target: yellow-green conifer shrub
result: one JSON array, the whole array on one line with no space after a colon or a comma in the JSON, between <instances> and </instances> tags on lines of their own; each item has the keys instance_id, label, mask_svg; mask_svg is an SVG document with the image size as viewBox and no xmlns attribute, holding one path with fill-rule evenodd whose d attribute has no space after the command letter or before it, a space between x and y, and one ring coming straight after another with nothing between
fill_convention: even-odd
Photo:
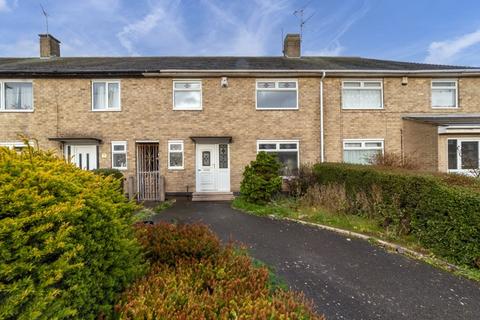
<instances>
[{"instance_id":1,"label":"yellow-green conifer shrub","mask_svg":"<svg viewBox=\"0 0 480 320\"><path fill-rule=\"evenodd\" d=\"M143 271L141 252L133 233L131 220L135 205L126 200L119 188L120 182L111 177L107 178L78 169L50 154L30 148L20 154L5 148L0 148L0 319L62 319L66 318L93 319L102 314L108 316L112 311L112 306L117 294Z\"/></svg>"}]
</instances>

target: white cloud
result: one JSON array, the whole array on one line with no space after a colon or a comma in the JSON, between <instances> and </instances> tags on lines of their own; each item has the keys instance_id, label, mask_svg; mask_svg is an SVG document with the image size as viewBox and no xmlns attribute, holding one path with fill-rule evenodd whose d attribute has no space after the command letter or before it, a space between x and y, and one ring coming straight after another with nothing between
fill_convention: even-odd
<instances>
[{"instance_id":1,"label":"white cloud","mask_svg":"<svg viewBox=\"0 0 480 320\"><path fill-rule=\"evenodd\" d=\"M308 49L304 51L306 55L337 56L344 52L346 48L340 42L341 38L360 20L369 12L370 6L368 2L364 1L359 9L354 6L349 5L341 8L337 13L331 15L317 26L318 31L311 32L303 39L306 47L308 44ZM317 43L325 43L327 44L318 49L312 49L312 44L315 45ZM316 35L320 34L322 38L329 39L326 41L319 41L319 36L311 37L312 34ZM342 21L342 23L338 25L338 21Z\"/></svg>"},{"instance_id":2,"label":"white cloud","mask_svg":"<svg viewBox=\"0 0 480 320\"><path fill-rule=\"evenodd\" d=\"M326 47L318 50L306 50L303 54L306 56L338 56L342 54L345 49L338 41L334 43L330 47Z\"/></svg>"},{"instance_id":3,"label":"white cloud","mask_svg":"<svg viewBox=\"0 0 480 320\"><path fill-rule=\"evenodd\" d=\"M117 33L117 37L123 47L127 50L130 55L140 55L140 53L136 48L138 47L142 49L149 48L159 49L161 51L174 49L180 53L184 53L190 49L190 44L187 39L183 21L180 9L180 1L163 1L157 3L152 7L151 11L140 19L129 23L123 27L121 31Z\"/></svg>"},{"instance_id":4,"label":"white cloud","mask_svg":"<svg viewBox=\"0 0 480 320\"><path fill-rule=\"evenodd\" d=\"M480 30L476 30L476 31L463 35L457 38L441 41L433 42L429 45L428 54L426 58L425 57L425 62L429 63L433 63L442 64L455 62L465 51L478 44L480 44Z\"/></svg>"},{"instance_id":5,"label":"white cloud","mask_svg":"<svg viewBox=\"0 0 480 320\"><path fill-rule=\"evenodd\" d=\"M156 55L262 55L267 53L272 36L276 36L280 30L280 24L283 20L287 2L267 0L243 3L217 2L206 0L201 1L202 12L198 12L196 24L188 23L184 20L191 14L191 8L179 1L169 1L165 0L157 2L151 6L151 10L140 19L127 23L117 35L118 40L130 55L140 55L138 48L154 51Z\"/></svg>"},{"instance_id":6,"label":"white cloud","mask_svg":"<svg viewBox=\"0 0 480 320\"><path fill-rule=\"evenodd\" d=\"M26 39L20 39L13 43L4 44L0 44L0 48L1 56L6 57L35 57L39 55L39 45L37 41Z\"/></svg>"},{"instance_id":7,"label":"white cloud","mask_svg":"<svg viewBox=\"0 0 480 320\"><path fill-rule=\"evenodd\" d=\"M5 12L10 10L9 6L8 5L6 0L0 0L0 12Z\"/></svg>"}]
</instances>

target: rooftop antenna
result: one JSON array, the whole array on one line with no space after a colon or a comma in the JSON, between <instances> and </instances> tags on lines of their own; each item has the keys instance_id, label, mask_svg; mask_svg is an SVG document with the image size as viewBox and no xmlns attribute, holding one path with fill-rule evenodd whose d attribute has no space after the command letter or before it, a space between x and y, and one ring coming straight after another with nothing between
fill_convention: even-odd
<instances>
[{"instance_id":1,"label":"rooftop antenna","mask_svg":"<svg viewBox=\"0 0 480 320\"><path fill-rule=\"evenodd\" d=\"M293 14L294 15L299 19L300 29L300 39L302 42L303 38L303 30L306 23L314 16L315 12L310 15L306 18L304 17L305 11L305 10L310 3L311 1L307 2L302 8L294 11Z\"/></svg>"},{"instance_id":2,"label":"rooftop antenna","mask_svg":"<svg viewBox=\"0 0 480 320\"><path fill-rule=\"evenodd\" d=\"M49 35L48 22L48 15L41 3L40 2L40 6L42 10L44 17L45 15L46 30L46 34Z\"/></svg>"}]
</instances>

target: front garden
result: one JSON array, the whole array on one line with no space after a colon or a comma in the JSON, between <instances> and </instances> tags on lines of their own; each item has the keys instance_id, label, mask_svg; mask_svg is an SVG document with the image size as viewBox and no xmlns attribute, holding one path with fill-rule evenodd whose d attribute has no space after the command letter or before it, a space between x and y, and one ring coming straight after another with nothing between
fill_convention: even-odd
<instances>
[{"instance_id":1,"label":"front garden","mask_svg":"<svg viewBox=\"0 0 480 320\"><path fill-rule=\"evenodd\" d=\"M90 173L79 169L50 154L29 148L21 153L0 147L0 319L324 319L313 312L311 304L300 294L291 292L278 285L271 272L251 259L241 247L221 244L217 237L204 225L178 225L165 223L149 225L134 221L148 215L151 211L140 211L138 206L124 197L120 181L109 172ZM164 207L156 207L153 211L160 211Z\"/></svg>"},{"instance_id":2,"label":"front garden","mask_svg":"<svg viewBox=\"0 0 480 320\"><path fill-rule=\"evenodd\" d=\"M396 243L426 254L433 258L438 258L457 266L456 272L473 279L480 281L480 183L478 179L448 174L427 173L388 167L326 163L302 167L297 177L288 181L289 195L280 195L281 183L278 177L278 165L273 157L260 153L257 158L245 171L241 189L242 195L234 201L233 206L244 211L260 215L269 215L281 218L291 218L331 226L364 234ZM435 263L433 259L427 261Z\"/></svg>"}]
</instances>

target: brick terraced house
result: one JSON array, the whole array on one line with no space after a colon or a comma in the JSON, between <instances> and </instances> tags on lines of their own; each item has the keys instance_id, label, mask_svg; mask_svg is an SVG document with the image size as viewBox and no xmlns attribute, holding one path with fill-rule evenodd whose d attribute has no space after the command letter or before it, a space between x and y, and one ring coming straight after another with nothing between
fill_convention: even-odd
<instances>
[{"instance_id":1,"label":"brick terraced house","mask_svg":"<svg viewBox=\"0 0 480 320\"><path fill-rule=\"evenodd\" d=\"M283 57L60 57L60 42L51 35L41 34L40 39L40 58L0 58L0 145L16 148L24 147L20 136L24 135L41 148L55 150L83 169L116 168L123 171L132 189L137 191L140 200L158 199L161 184L169 194L193 194L195 199L228 198L239 189L244 168L260 150L277 154L285 176L292 175L301 163L338 162L366 163L368 158L378 152L388 152L411 156L424 170L462 172L479 165L480 121L480 70L476 68L388 61L351 57L304 57L300 55L300 37L289 33L285 39Z\"/></svg>"}]
</instances>

